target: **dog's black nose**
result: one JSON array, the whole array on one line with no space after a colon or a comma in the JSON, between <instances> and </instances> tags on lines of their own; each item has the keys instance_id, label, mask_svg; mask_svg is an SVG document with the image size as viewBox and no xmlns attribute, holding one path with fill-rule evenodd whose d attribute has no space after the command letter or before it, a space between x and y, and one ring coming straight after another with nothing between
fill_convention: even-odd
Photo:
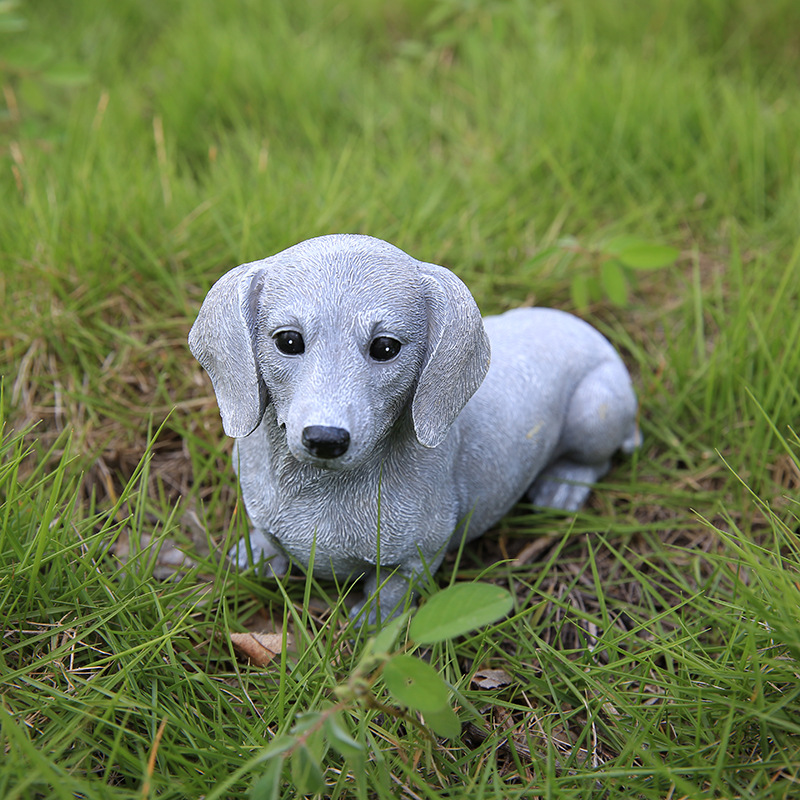
<instances>
[{"instance_id":1,"label":"dog's black nose","mask_svg":"<svg viewBox=\"0 0 800 800\"><path fill-rule=\"evenodd\" d=\"M302 444L311 454L319 458L330 459L340 456L346 452L349 446L350 436L347 430L336 427L313 425L304 428L302 432Z\"/></svg>"}]
</instances>

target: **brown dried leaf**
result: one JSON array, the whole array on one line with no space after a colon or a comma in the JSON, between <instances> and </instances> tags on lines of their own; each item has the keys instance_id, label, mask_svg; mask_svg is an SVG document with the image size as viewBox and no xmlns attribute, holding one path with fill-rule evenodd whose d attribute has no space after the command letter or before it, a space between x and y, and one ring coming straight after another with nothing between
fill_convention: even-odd
<instances>
[{"instance_id":1,"label":"brown dried leaf","mask_svg":"<svg viewBox=\"0 0 800 800\"><path fill-rule=\"evenodd\" d=\"M496 689L510 684L512 680L511 676L502 669L483 669L476 672L472 678L472 682L482 689Z\"/></svg>"},{"instance_id":2,"label":"brown dried leaf","mask_svg":"<svg viewBox=\"0 0 800 800\"><path fill-rule=\"evenodd\" d=\"M283 640L282 634L278 633L231 633L230 638L234 648L244 655L248 657L252 664L259 666L267 666L275 656L281 653Z\"/></svg>"}]
</instances>

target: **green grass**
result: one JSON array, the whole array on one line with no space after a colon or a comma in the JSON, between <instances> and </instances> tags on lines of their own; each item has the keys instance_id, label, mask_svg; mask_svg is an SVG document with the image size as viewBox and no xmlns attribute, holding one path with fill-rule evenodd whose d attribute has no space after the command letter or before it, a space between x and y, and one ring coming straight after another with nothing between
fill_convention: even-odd
<instances>
[{"instance_id":1,"label":"green grass","mask_svg":"<svg viewBox=\"0 0 800 800\"><path fill-rule=\"evenodd\" d=\"M585 511L573 518L521 508L439 573L438 581L488 579L509 586L518 604L510 619L432 650L430 657L453 687L464 729L461 740L435 743L401 720L355 705L346 722L372 755L358 777L332 754L325 760L329 797L790 798L800 792L800 581L798 421L800 417L800 87L800 6L790 0L671 0L670 4L524 0L309 4L266 2L59 3L46 0L0 11L0 363L4 432L0 464L0 796L7 797L242 797L263 769L263 749L304 711L320 708L351 675L363 649L333 586L295 577L278 586L231 573L218 555L246 526L211 389L184 342L209 285L227 269L320 233L367 232L459 272L486 313L529 302L571 309L570 282L597 269L590 252L616 234L639 236L681 248L677 265L642 276L626 307L599 302L582 312L623 350L640 395L645 446L631 461L620 461ZM250 666L231 649L230 631L289 630L296 643L266 669ZM488 691L470 679L483 667L506 670L512 682ZM176 542L193 559L177 572L167 563ZM513 559L545 534L550 538L534 560ZM577 244L575 258L552 246L568 236Z\"/></svg>"}]
</instances>

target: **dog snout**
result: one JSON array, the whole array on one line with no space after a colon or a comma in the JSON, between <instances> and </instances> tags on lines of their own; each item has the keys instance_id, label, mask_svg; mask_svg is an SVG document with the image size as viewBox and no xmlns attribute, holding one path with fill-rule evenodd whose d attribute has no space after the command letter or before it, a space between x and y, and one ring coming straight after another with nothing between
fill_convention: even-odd
<instances>
[{"instance_id":1,"label":"dog snout","mask_svg":"<svg viewBox=\"0 0 800 800\"><path fill-rule=\"evenodd\" d=\"M341 456L347 451L351 437L347 430L336 427L313 425L304 428L302 432L302 445L314 456L325 459L331 459Z\"/></svg>"}]
</instances>

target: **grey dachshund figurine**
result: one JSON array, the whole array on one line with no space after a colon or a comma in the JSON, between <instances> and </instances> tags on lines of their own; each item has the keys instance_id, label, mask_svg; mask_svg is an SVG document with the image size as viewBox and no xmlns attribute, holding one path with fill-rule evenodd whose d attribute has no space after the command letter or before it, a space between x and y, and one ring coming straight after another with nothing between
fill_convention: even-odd
<instances>
[{"instance_id":1,"label":"grey dachshund figurine","mask_svg":"<svg viewBox=\"0 0 800 800\"><path fill-rule=\"evenodd\" d=\"M379 603L370 603L370 621L395 614L416 579L438 568L446 551L491 529L523 496L536 505L576 511L585 501L593 483L607 473L615 451L631 452L638 446L637 401L628 372L612 345L590 325L567 313L545 308L523 308L483 319L468 289L450 269L416 260L389 243L364 235L329 235L305 241L275 255L231 269L211 288L188 338L191 351L211 377L226 434L235 438L234 460L251 526L248 547L243 539L228 554L238 568L247 568L252 557L267 574L282 575L291 559L307 567L313 555L313 572L322 578L365 578L365 600L352 611L355 617L377 590Z\"/></svg>"}]
</instances>

